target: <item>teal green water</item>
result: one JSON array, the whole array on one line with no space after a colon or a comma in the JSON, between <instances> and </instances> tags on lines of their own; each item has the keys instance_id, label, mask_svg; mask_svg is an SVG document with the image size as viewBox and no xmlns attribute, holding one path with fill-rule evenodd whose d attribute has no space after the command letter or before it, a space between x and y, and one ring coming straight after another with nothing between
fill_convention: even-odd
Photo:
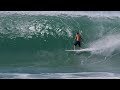
<instances>
[{"instance_id":1,"label":"teal green water","mask_svg":"<svg viewBox=\"0 0 120 90\"><path fill-rule=\"evenodd\" d=\"M0 72L11 73L11 72L18 73L33 73L52 72L56 73L67 72L73 73L78 72L105 72L103 71L110 72L119 72L120 68L120 47L119 49L120 43L120 18L118 17L97 17L81 16L73 17L75 16L60 15L56 16L34 15L28 15L13 14L13 15L0 16ZM66 49L73 49L73 45L75 34L76 32L80 32L82 36L83 40L82 41L82 48L93 48L98 51L95 51L78 53L70 52L65 52Z\"/></svg>"}]
</instances>

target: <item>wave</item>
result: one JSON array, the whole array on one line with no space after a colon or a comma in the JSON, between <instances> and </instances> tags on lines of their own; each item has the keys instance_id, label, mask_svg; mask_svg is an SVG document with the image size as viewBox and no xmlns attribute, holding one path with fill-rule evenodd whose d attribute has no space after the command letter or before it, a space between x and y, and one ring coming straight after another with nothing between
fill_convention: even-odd
<instances>
[{"instance_id":1,"label":"wave","mask_svg":"<svg viewBox=\"0 0 120 90\"><path fill-rule=\"evenodd\" d=\"M33 42L39 46L41 46L39 42L41 42L43 45L53 43L55 42L60 44L62 48L65 45L70 46L68 45L73 45L73 43L74 37L76 32L80 32L84 40L82 43L83 47L93 47L88 45L91 43L95 43L93 42L97 40L97 43L101 43L100 45L106 41L108 37L109 34L109 36L112 34L119 33L119 29L120 25L119 24L120 18L115 18L113 19L105 17L92 17L84 16L80 17L62 16L42 16L40 15L36 16L18 15L10 15L8 16L0 17L0 36L1 40L0 42L3 43L2 46L5 43L14 43L16 46L21 43L25 44L33 45ZM100 40L104 37L107 38L103 41ZM118 36L117 34L116 38L120 38ZM109 38L113 38L112 36ZM115 41L117 39L114 39L114 40ZM51 45L54 45L55 48L55 45L53 44ZM116 41L116 42L120 43L117 41ZM96 45L96 46L100 47L97 45ZM113 36L115 37L115 35ZM20 43L18 43L19 41ZM65 43L66 41L66 45ZM49 46L51 46L50 44ZM68 48L70 48L69 46Z\"/></svg>"},{"instance_id":2,"label":"wave","mask_svg":"<svg viewBox=\"0 0 120 90\"><path fill-rule=\"evenodd\" d=\"M112 72L114 66L114 70L119 71L119 67L120 51L119 46L120 48L120 39L119 41L120 35L120 18L118 17L110 18L112 17L90 17L88 12L79 12L82 13L87 13L88 15L80 15L78 11L78 17L74 17L69 15L65 15L65 12L61 12L63 13L59 15L48 15L40 14L43 12L38 12L38 15L14 14L13 13L15 12L8 12L13 14L3 15L4 16L1 15L6 12L4 12L1 14L0 21L0 67L24 67L22 68L29 67L39 68L44 67L52 67L59 68L61 71L61 67L63 67L62 71L70 71L72 72L77 70L80 71L103 71L103 67L105 71L111 70ZM88 53L79 53L81 54L71 53L66 52L63 50L69 49L73 49L73 43L76 32L79 32L83 38L82 43L82 48L91 48L95 49L92 52ZM69 70L65 70L66 67L70 68ZM30 12L31 13L35 14L36 13ZM47 13L51 13L49 12L44 12ZM90 13L94 13L95 12L90 12ZM58 12L55 13L59 14ZM53 13L55 12L50 12ZM69 12L72 13L74 12ZM115 12L118 13L120 12Z\"/></svg>"}]
</instances>

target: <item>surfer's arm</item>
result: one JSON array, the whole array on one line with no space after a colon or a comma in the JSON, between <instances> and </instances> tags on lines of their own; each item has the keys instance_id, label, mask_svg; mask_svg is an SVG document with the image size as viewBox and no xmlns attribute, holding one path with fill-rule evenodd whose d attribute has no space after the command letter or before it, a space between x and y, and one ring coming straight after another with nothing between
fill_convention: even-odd
<instances>
[{"instance_id":1,"label":"surfer's arm","mask_svg":"<svg viewBox=\"0 0 120 90\"><path fill-rule=\"evenodd\" d=\"M81 39L82 40L83 40L82 36Z\"/></svg>"},{"instance_id":2,"label":"surfer's arm","mask_svg":"<svg viewBox=\"0 0 120 90\"><path fill-rule=\"evenodd\" d=\"M76 35L75 37L75 41L77 39Z\"/></svg>"},{"instance_id":3,"label":"surfer's arm","mask_svg":"<svg viewBox=\"0 0 120 90\"><path fill-rule=\"evenodd\" d=\"M82 40L83 40L82 36L81 39Z\"/></svg>"}]
</instances>

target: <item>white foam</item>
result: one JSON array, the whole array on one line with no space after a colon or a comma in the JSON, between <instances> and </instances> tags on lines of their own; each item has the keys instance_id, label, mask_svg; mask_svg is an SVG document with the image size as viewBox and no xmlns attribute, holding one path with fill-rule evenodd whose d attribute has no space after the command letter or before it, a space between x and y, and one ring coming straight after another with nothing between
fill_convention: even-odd
<instances>
[{"instance_id":1,"label":"white foam","mask_svg":"<svg viewBox=\"0 0 120 90\"><path fill-rule=\"evenodd\" d=\"M46 73L34 74L20 73L0 73L0 79L120 79L120 74L116 73L104 72L80 72L76 73Z\"/></svg>"},{"instance_id":2,"label":"white foam","mask_svg":"<svg viewBox=\"0 0 120 90\"><path fill-rule=\"evenodd\" d=\"M58 15L62 15L77 16L82 16L86 15L92 17L100 16L98 17L102 16L103 17L112 17L110 16L120 17L120 11L0 11L0 14L6 14L7 15L14 14L29 15L48 15L53 16Z\"/></svg>"},{"instance_id":3,"label":"white foam","mask_svg":"<svg viewBox=\"0 0 120 90\"><path fill-rule=\"evenodd\" d=\"M111 35L107 35L98 40L95 41L90 44L90 48L94 48L95 49L93 53L97 54L108 55L108 56L112 54L115 50L119 50L120 52L120 34L113 34Z\"/></svg>"}]
</instances>

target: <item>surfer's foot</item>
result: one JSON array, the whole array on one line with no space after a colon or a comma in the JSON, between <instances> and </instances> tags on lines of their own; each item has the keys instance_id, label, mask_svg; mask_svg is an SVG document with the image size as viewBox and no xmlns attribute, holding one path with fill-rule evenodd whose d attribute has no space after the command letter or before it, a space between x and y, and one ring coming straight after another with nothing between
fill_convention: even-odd
<instances>
[{"instance_id":1,"label":"surfer's foot","mask_svg":"<svg viewBox=\"0 0 120 90\"><path fill-rule=\"evenodd\" d=\"M75 51L75 46L74 49Z\"/></svg>"},{"instance_id":2,"label":"surfer's foot","mask_svg":"<svg viewBox=\"0 0 120 90\"><path fill-rule=\"evenodd\" d=\"M78 48L81 49L83 48Z\"/></svg>"}]
</instances>

